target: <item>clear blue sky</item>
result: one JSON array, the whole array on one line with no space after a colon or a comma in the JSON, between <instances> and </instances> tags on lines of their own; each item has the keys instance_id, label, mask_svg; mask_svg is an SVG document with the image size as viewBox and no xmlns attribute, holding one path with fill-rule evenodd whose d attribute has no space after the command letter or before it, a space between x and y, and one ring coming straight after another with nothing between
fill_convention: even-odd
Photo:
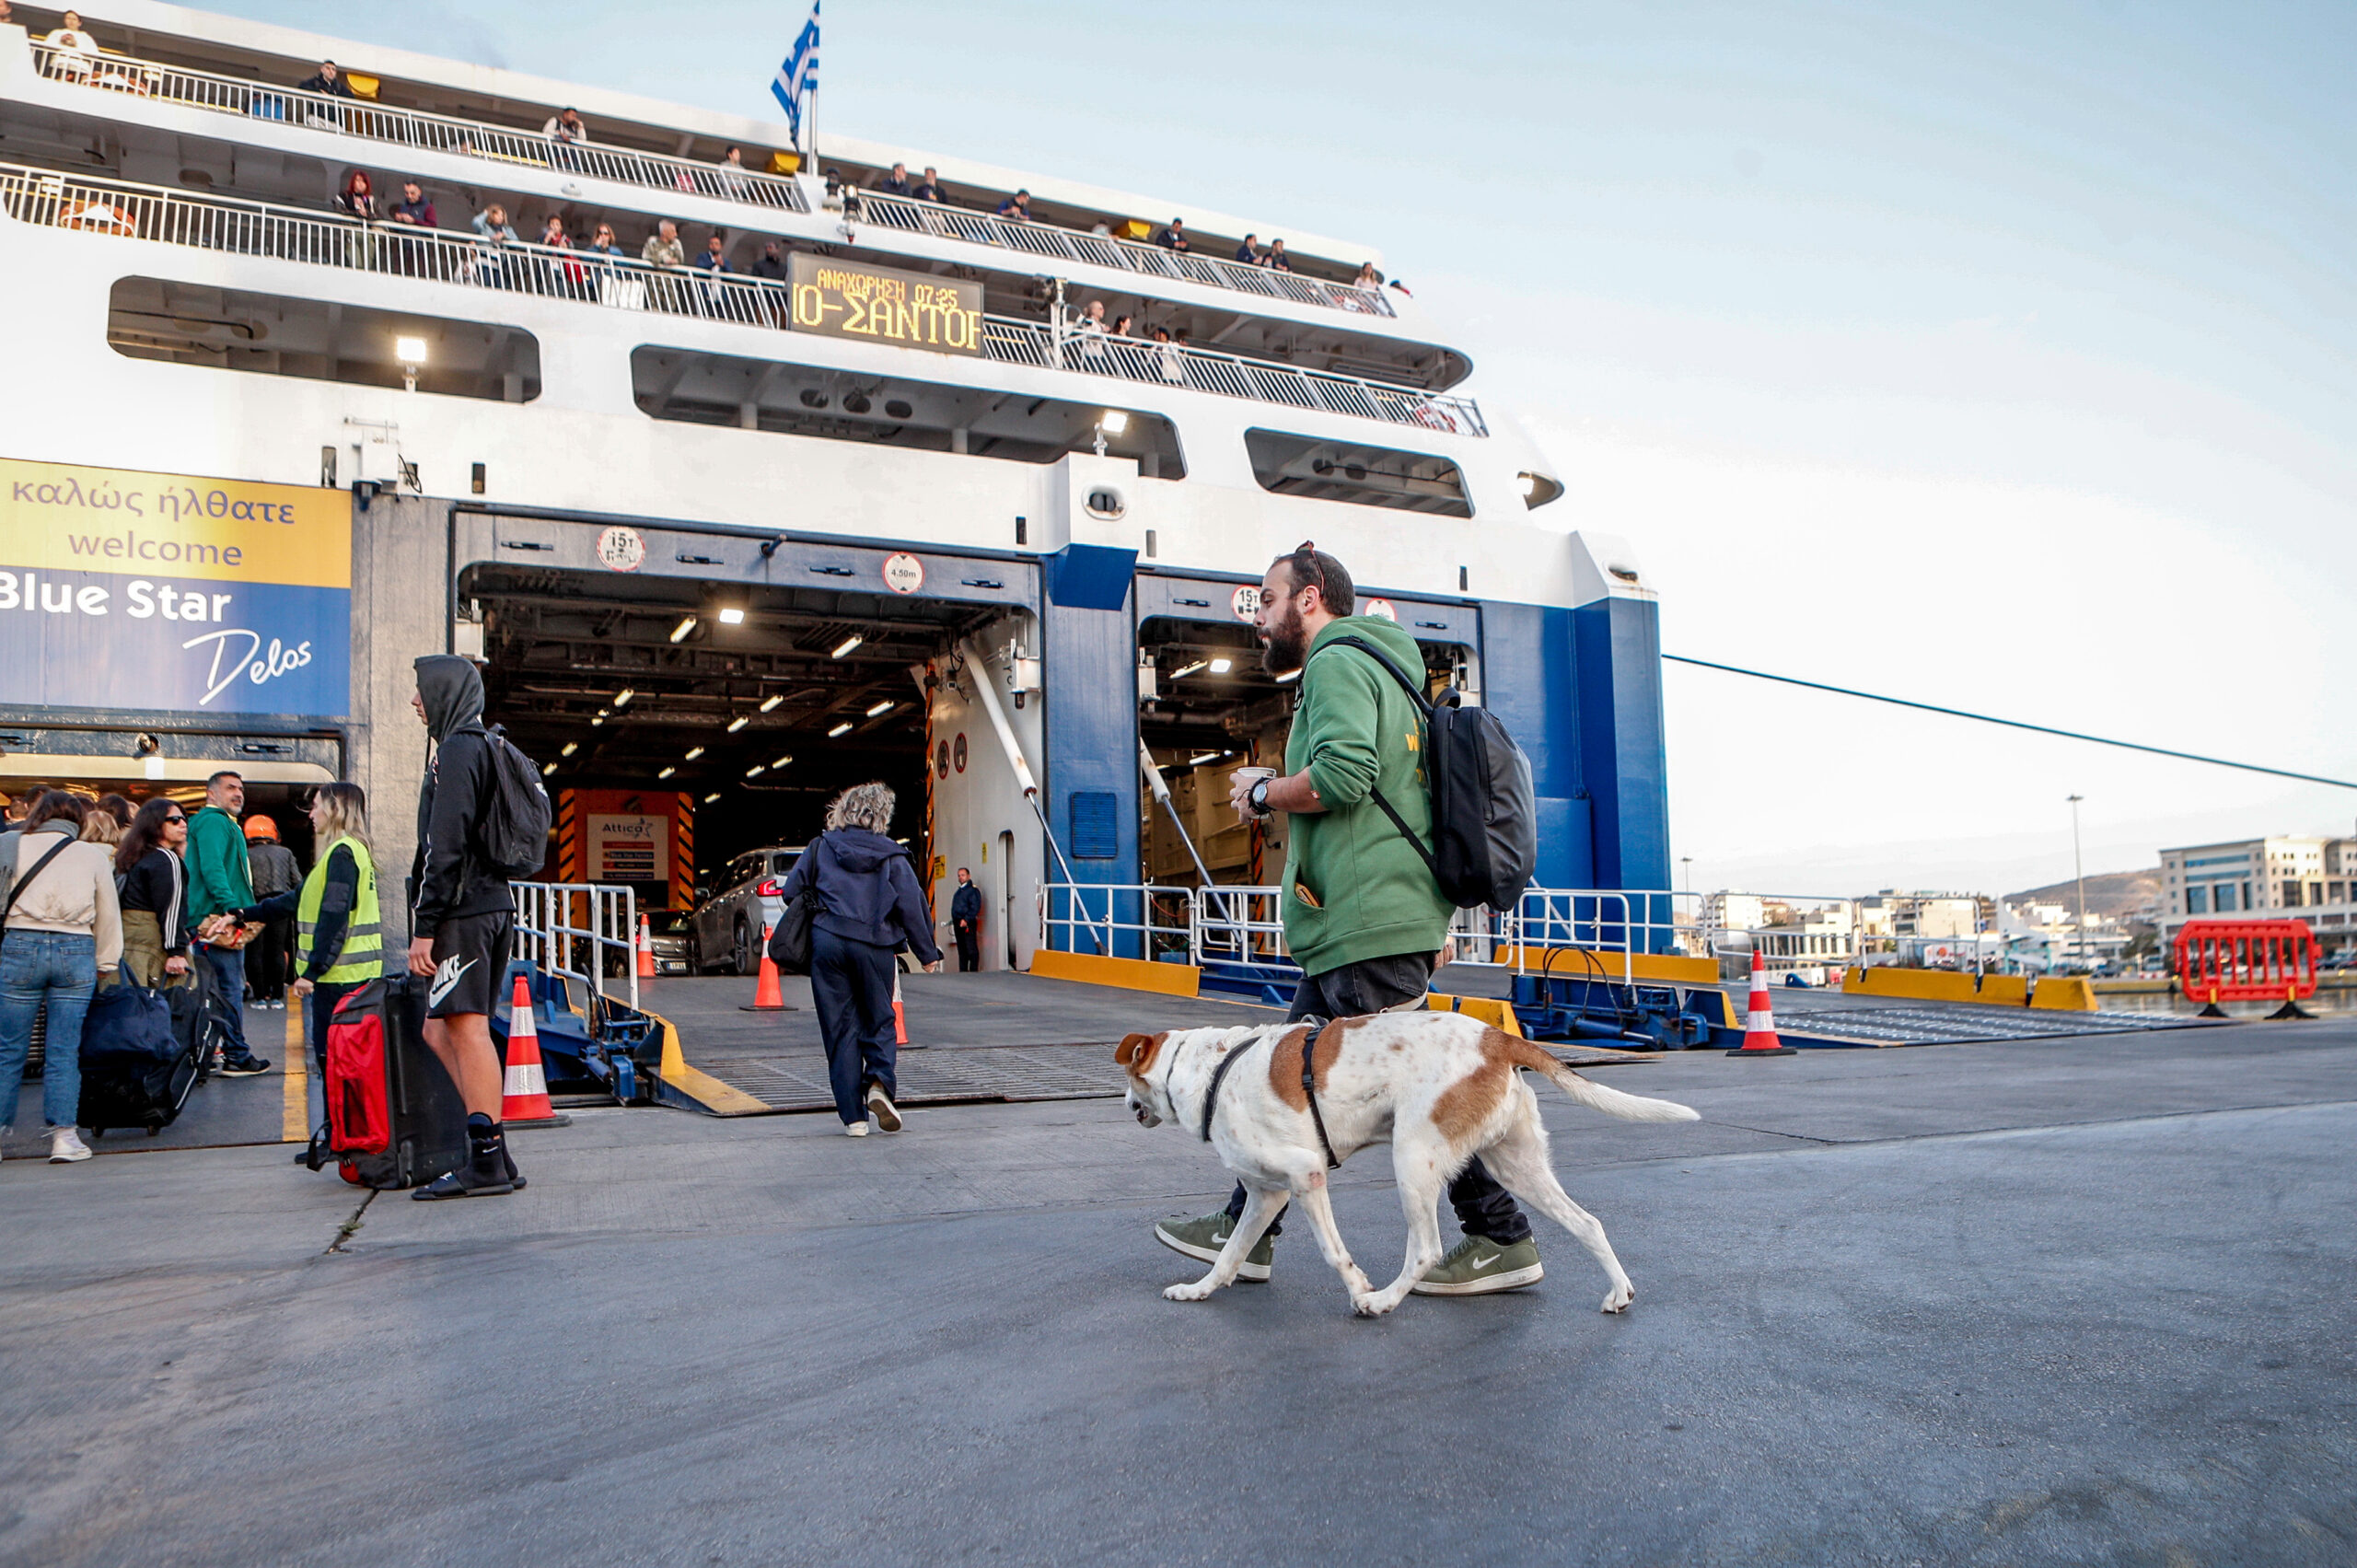
<instances>
[{"instance_id":1,"label":"clear blue sky","mask_svg":"<svg viewBox=\"0 0 2357 1568\"><path fill-rule=\"evenodd\" d=\"M1045 170L1371 241L1478 354L1477 391L1527 419L1571 482L1555 521L1629 534L1664 588L1665 645L1680 652L2357 779L2357 8L2343 5L1821 5L963 4L830 0L820 129ZM2089 869L2153 865L2155 845L2268 831L2351 831L2357 796L2024 738L1677 669L1667 676L1675 840L1698 885L1808 891L1956 882L1994 892L2069 874L2068 793L2085 794ZM770 118L766 76L807 14L794 4L633 5L238 0L227 11Z\"/></svg>"}]
</instances>

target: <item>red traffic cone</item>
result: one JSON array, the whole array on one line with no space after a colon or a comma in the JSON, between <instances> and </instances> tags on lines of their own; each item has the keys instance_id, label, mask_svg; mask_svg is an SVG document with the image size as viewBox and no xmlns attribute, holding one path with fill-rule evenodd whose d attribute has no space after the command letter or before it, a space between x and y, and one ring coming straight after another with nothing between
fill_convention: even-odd
<instances>
[{"instance_id":1,"label":"red traffic cone","mask_svg":"<svg viewBox=\"0 0 2357 1568\"><path fill-rule=\"evenodd\" d=\"M636 938L636 977L643 980L656 978L657 971L651 939L651 932L647 916L641 915Z\"/></svg>"},{"instance_id":2,"label":"red traffic cone","mask_svg":"<svg viewBox=\"0 0 2357 1568\"><path fill-rule=\"evenodd\" d=\"M1794 1048L1784 1046L1775 1031L1769 989L1762 954L1755 947L1751 961L1751 984L1744 1046L1726 1051L1729 1056L1763 1057L1796 1054Z\"/></svg>"},{"instance_id":3,"label":"red traffic cone","mask_svg":"<svg viewBox=\"0 0 2357 1568\"><path fill-rule=\"evenodd\" d=\"M504 1126L550 1126L569 1124L569 1119L556 1114L548 1093L542 1059L539 1049L533 1005L525 975L516 975L510 1011L501 1118Z\"/></svg>"},{"instance_id":4,"label":"red traffic cone","mask_svg":"<svg viewBox=\"0 0 2357 1568\"><path fill-rule=\"evenodd\" d=\"M754 1004L740 1006L740 1010L758 1011L773 1011L791 1010L783 998L780 974L769 953L772 927L765 923L762 933L757 993Z\"/></svg>"},{"instance_id":5,"label":"red traffic cone","mask_svg":"<svg viewBox=\"0 0 2357 1568\"><path fill-rule=\"evenodd\" d=\"M905 1046L909 1044L901 993L900 972L896 964L892 997L892 1008L897 1046Z\"/></svg>"}]
</instances>

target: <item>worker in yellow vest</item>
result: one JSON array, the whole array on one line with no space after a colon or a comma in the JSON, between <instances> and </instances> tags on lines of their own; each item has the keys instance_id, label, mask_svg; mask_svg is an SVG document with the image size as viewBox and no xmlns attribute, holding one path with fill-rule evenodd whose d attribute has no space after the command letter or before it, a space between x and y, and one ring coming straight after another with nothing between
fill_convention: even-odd
<instances>
[{"instance_id":1,"label":"worker in yellow vest","mask_svg":"<svg viewBox=\"0 0 2357 1568\"><path fill-rule=\"evenodd\" d=\"M328 1021L345 994L382 976L382 936L377 874L369 848L366 796L359 785L338 783L319 787L308 809L320 852L298 889L235 912L228 917L240 923L292 913L296 922L295 994L308 997L310 1049L315 1069L323 1080Z\"/></svg>"}]
</instances>

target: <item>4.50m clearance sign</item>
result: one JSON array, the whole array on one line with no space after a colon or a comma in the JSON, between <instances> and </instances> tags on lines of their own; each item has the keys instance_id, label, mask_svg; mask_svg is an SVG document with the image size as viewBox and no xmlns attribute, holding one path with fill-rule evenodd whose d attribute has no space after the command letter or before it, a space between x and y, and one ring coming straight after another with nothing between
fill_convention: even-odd
<instances>
[{"instance_id":1,"label":"4.50m clearance sign","mask_svg":"<svg viewBox=\"0 0 2357 1568\"><path fill-rule=\"evenodd\" d=\"M351 503L342 492L0 459L0 703L341 718L349 705Z\"/></svg>"}]
</instances>

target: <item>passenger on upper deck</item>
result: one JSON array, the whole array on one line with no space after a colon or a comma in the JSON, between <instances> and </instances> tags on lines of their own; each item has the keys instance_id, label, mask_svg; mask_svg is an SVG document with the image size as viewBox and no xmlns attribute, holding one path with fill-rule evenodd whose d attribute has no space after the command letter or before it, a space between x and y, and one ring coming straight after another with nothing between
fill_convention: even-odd
<instances>
[{"instance_id":1,"label":"passenger on upper deck","mask_svg":"<svg viewBox=\"0 0 2357 1568\"><path fill-rule=\"evenodd\" d=\"M608 257L622 257L627 254L618 244L616 234L610 224L601 223L597 226L591 241L585 249L591 253Z\"/></svg>"},{"instance_id":2,"label":"passenger on upper deck","mask_svg":"<svg viewBox=\"0 0 2357 1568\"><path fill-rule=\"evenodd\" d=\"M1185 231L1183 218L1174 217L1170 224L1157 236L1156 242L1163 248L1178 252L1187 252L1191 248Z\"/></svg>"},{"instance_id":3,"label":"passenger on upper deck","mask_svg":"<svg viewBox=\"0 0 2357 1568\"><path fill-rule=\"evenodd\" d=\"M322 95L350 99L356 96L334 62L329 59L322 62L315 74L298 84L298 90Z\"/></svg>"},{"instance_id":4,"label":"passenger on upper deck","mask_svg":"<svg viewBox=\"0 0 2357 1568\"><path fill-rule=\"evenodd\" d=\"M895 162L888 176L877 188L879 193L905 197L911 193L911 186L907 175L906 163Z\"/></svg>"},{"instance_id":5,"label":"passenger on upper deck","mask_svg":"<svg viewBox=\"0 0 2357 1568\"><path fill-rule=\"evenodd\" d=\"M354 169L349 173L344 186L333 200L336 209L347 215L364 221L375 221L381 216L370 177L364 170Z\"/></svg>"},{"instance_id":6,"label":"passenger on upper deck","mask_svg":"<svg viewBox=\"0 0 2357 1568\"><path fill-rule=\"evenodd\" d=\"M426 197L420 184L414 180L408 180L402 185L402 200L391 208L391 222L431 229L439 226L435 204Z\"/></svg>"},{"instance_id":7,"label":"passenger on upper deck","mask_svg":"<svg viewBox=\"0 0 2357 1568\"><path fill-rule=\"evenodd\" d=\"M518 241L519 237L508 222L504 206L495 203L489 205L472 220L472 227L482 242L475 255L470 258L461 275L461 281L470 281L487 287L507 287L502 247Z\"/></svg>"},{"instance_id":8,"label":"passenger on upper deck","mask_svg":"<svg viewBox=\"0 0 2357 1568\"><path fill-rule=\"evenodd\" d=\"M544 123L541 133L543 136L557 142L576 145L586 145L591 139L585 122L576 109L568 106Z\"/></svg>"},{"instance_id":9,"label":"passenger on upper deck","mask_svg":"<svg viewBox=\"0 0 2357 1568\"><path fill-rule=\"evenodd\" d=\"M715 230L709 236L705 249L691 263L692 267L716 275L731 273L734 270L726 260L725 237L720 231Z\"/></svg>"},{"instance_id":10,"label":"passenger on upper deck","mask_svg":"<svg viewBox=\"0 0 2357 1568\"><path fill-rule=\"evenodd\" d=\"M738 145L729 145L717 164L719 184L723 194L732 199L743 199L749 192L750 182L743 162L742 150Z\"/></svg>"},{"instance_id":11,"label":"passenger on upper deck","mask_svg":"<svg viewBox=\"0 0 2357 1568\"><path fill-rule=\"evenodd\" d=\"M1261 254L1256 243L1257 235L1248 234L1236 252L1235 261L1242 264L1258 265L1261 260Z\"/></svg>"},{"instance_id":12,"label":"passenger on upper deck","mask_svg":"<svg viewBox=\"0 0 2357 1568\"><path fill-rule=\"evenodd\" d=\"M762 256L752 264L749 273L756 278L783 282L787 276L787 268L781 243L776 240L770 240L765 244Z\"/></svg>"},{"instance_id":13,"label":"passenger on upper deck","mask_svg":"<svg viewBox=\"0 0 2357 1568\"><path fill-rule=\"evenodd\" d=\"M1383 274L1370 262L1364 262L1353 281L1353 286L1364 289L1379 289L1384 282Z\"/></svg>"},{"instance_id":14,"label":"passenger on upper deck","mask_svg":"<svg viewBox=\"0 0 2357 1568\"><path fill-rule=\"evenodd\" d=\"M687 259L683 243L679 238L676 223L668 218L659 221L656 233L649 237L642 249L642 261L659 268L673 268L685 266Z\"/></svg>"},{"instance_id":15,"label":"passenger on upper deck","mask_svg":"<svg viewBox=\"0 0 2357 1568\"><path fill-rule=\"evenodd\" d=\"M78 80L87 79L91 73L99 50L95 39L85 29L79 13L70 9L63 14L61 26L50 33L43 41L59 52L52 56L50 68L54 75Z\"/></svg>"},{"instance_id":16,"label":"passenger on upper deck","mask_svg":"<svg viewBox=\"0 0 2357 1568\"><path fill-rule=\"evenodd\" d=\"M1289 257L1285 250L1285 242L1281 238L1271 239L1269 250L1262 264L1275 271L1290 273L1292 269Z\"/></svg>"},{"instance_id":17,"label":"passenger on upper deck","mask_svg":"<svg viewBox=\"0 0 2357 1568\"><path fill-rule=\"evenodd\" d=\"M1034 220L1030 207L1030 193L1026 190L1020 190L1011 197L1002 203L995 211L997 216L1028 222Z\"/></svg>"},{"instance_id":18,"label":"passenger on upper deck","mask_svg":"<svg viewBox=\"0 0 2357 1568\"><path fill-rule=\"evenodd\" d=\"M929 165L924 170L923 179L908 192L916 199L938 203L945 200L939 182L936 169Z\"/></svg>"}]
</instances>

